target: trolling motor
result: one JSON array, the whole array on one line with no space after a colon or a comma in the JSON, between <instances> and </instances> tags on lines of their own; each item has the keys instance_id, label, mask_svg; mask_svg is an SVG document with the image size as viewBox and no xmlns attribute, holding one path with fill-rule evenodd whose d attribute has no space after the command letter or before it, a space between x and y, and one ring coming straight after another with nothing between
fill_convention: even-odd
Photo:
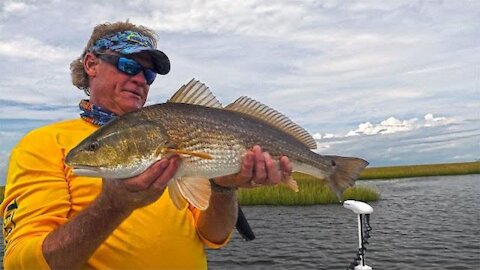
<instances>
[{"instance_id":1,"label":"trolling motor","mask_svg":"<svg viewBox=\"0 0 480 270\"><path fill-rule=\"evenodd\" d=\"M350 270L372 270L372 268L365 264L365 256L366 246L370 237L369 233L372 229L369 223L370 219L370 214L373 213L373 208L366 203L360 201L350 200L346 200L343 205L346 208L351 210L358 215L358 232L359 246L357 254L353 262L345 269Z\"/></svg>"}]
</instances>

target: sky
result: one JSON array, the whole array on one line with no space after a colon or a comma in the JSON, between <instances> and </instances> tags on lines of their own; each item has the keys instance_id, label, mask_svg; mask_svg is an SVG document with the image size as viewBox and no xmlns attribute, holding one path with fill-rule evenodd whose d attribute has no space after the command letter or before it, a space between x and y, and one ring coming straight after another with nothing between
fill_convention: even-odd
<instances>
[{"instance_id":1,"label":"sky","mask_svg":"<svg viewBox=\"0 0 480 270\"><path fill-rule=\"evenodd\" d=\"M383 1L294 1L276 0L213 1L95 0L73 1L47 0L0 0L0 174L4 175L10 150L29 129L51 122L78 117L78 102L86 95L71 84L69 65L83 50L94 26L100 23L129 20L152 28L159 35L159 48L169 56L173 67L168 75L158 77L150 90L148 104L162 103L192 77L204 82L225 106L240 96L249 96L283 113L310 132L318 143L317 153L361 157L378 166L473 161L480 158L480 1Z\"/></svg>"}]
</instances>

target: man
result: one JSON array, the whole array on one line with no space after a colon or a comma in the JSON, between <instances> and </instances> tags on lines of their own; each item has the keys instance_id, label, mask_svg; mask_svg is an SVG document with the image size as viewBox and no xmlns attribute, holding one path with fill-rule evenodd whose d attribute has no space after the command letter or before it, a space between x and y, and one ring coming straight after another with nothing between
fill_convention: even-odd
<instances>
[{"instance_id":1,"label":"man","mask_svg":"<svg viewBox=\"0 0 480 270\"><path fill-rule=\"evenodd\" d=\"M168 182L176 172L180 160L178 156L160 160L138 176L123 180L81 177L72 174L71 168L65 166L63 160L69 151L97 128L112 118L141 108L145 103L150 87L157 74L165 75L169 72L170 64L168 57L156 48L156 40L152 31L142 26L137 26L128 22L97 25L83 53L71 66L73 84L86 92L90 99L81 101L82 118L52 124L35 130L26 135L13 150L10 158L4 202L0 205L4 215L4 236L6 244L4 263L5 269L28 268L63 269L86 268L169 269L206 269L205 245L214 248L222 247L228 240L237 217L236 188L278 184L283 176L291 173L291 165L287 157L280 159L281 170L277 169L271 157L257 145L245 155L241 170L238 174L212 180L212 194L209 208L203 212L191 207L181 210L175 208L165 189Z\"/></svg>"}]
</instances>

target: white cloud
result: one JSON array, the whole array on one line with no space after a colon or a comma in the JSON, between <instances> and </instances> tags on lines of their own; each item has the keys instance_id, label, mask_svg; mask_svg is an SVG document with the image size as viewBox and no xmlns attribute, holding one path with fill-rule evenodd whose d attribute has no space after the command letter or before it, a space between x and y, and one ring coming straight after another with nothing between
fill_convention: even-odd
<instances>
[{"instance_id":1,"label":"white cloud","mask_svg":"<svg viewBox=\"0 0 480 270\"><path fill-rule=\"evenodd\" d=\"M424 122L424 127L431 127L445 125L452 123L454 120L450 118L442 117L434 117L433 114L429 113L424 116L425 124Z\"/></svg>"},{"instance_id":2,"label":"white cloud","mask_svg":"<svg viewBox=\"0 0 480 270\"><path fill-rule=\"evenodd\" d=\"M20 13L27 12L33 9L33 7L24 2L21 2L13 0L6 0L3 5L2 10L3 12L8 14L11 13L16 13L16 14Z\"/></svg>"},{"instance_id":3,"label":"white cloud","mask_svg":"<svg viewBox=\"0 0 480 270\"><path fill-rule=\"evenodd\" d=\"M151 3L154 7L150 13L150 23L155 28L161 31L190 33L205 32L217 34L237 34L253 36L276 36L279 34L287 34L296 28L295 25L302 24L302 19L309 13L308 6L298 5L297 3L285 1L277 3L266 3L252 0L244 1L224 1L193 1L159 2Z\"/></svg>"},{"instance_id":4,"label":"white cloud","mask_svg":"<svg viewBox=\"0 0 480 270\"><path fill-rule=\"evenodd\" d=\"M351 130L344 135L336 135L329 133L323 135L317 132L313 136L314 139L318 141L327 139L347 137L357 136L364 135L384 135L396 133L401 132L406 132L421 128L425 128L448 125L453 123L456 121L452 118L442 117L434 117L432 113L427 113L424 117L424 121L420 121L416 118L405 120L401 120L396 118L392 116L382 121L378 124L373 124L370 122L366 122L359 124L357 129Z\"/></svg>"},{"instance_id":5,"label":"white cloud","mask_svg":"<svg viewBox=\"0 0 480 270\"><path fill-rule=\"evenodd\" d=\"M378 52L372 53L374 52L360 55L345 55L332 57L331 59L324 59L324 61L319 62L315 61L316 59L314 58L311 64L306 71L312 73L327 73L356 72L361 71L366 72L365 68L371 68L370 71L373 71L379 68L389 64L395 62L397 57L393 55L389 54L383 54Z\"/></svg>"},{"instance_id":6,"label":"white cloud","mask_svg":"<svg viewBox=\"0 0 480 270\"><path fill-rule=\"evenodd\" d=\"M324 151L330 148L331 146L330 144L326 143L321 143L317 142L317 147L316 151Z\"/></svg>"},{"instance_id":7,"label":"white cloud","mask_svg":"<svg viewBox=\"0 0 480 270\"><path fill-rule=\"evenodd\" d=\"M322 139L323 136L319 133L314 133L312 137L316 140L318 140Z\"/></svg>"},{"instance_id":8,"label":"white cloud","mask_svg":"<svg viewBox=\"0 0 480 270\"><path fill-rule=\"evenodd\" d=\"M374 125L369 122L361 123L356 130L349 131L346 136L366 135L385 134L389 134L399 132L409 131L415 129L416 125L417 119L415 118L408 120L400 120L394 117L390 117L377 125Z\"/></svg>"},{"instance_id":9,"label":"white cloud","mask_svg":"<svg viewBox=\"0 0 480 270\"><path fill-rule=\"evenodd\" d=\"M65 48L50 45L43 42L37 39L30 37L22 36L18 36L8 39L4 38L0 43L0 56L21 59L30 59L46 61L53 61L67 59L74 59L77 53L74 53Z\"/></svg>"},{"instance_id":10,"label":"white cloud","mask_svg":"<svg viewBox=\"0 0 480 270\"><path fill-rule=\"evenodd\" d=\"M441 71L449 70L454 69L461 67L461 64L457 63L453 63L455 64L439 65L433 65L425 67L412 70L407 72L407 74L412 74L431 73Z\"/></svg>"},{"instance_id":11,"label":"white cloud","mask_svg":"<svg viewBox=\"0 0 480 270\"><path fill-rule=\"evenodd\" d=\"M413 164L444 163L480 160L480 144L478 141L480 134L480 119L471 119L465 120L465 124L472 127L468 131L457 120L452 124L448 124L429 127L420 127L407 132L403 132L391 133L387 135L361 136L339 137L328 140L324 139L317 141L318 149L315 151L322 154L335 154L345 156L352 156L361 157L369 161L372 166L402 165ZM422 120L418 120L417 125L421 126L426 123ZM327 144L329 148L319 147Z\"/></svg>"},{"instance_id":12,"label":"white cloud","mask_svg":"<svg viewBox=\"0 0 480 270\"><path fill-rule=\"evenodd\" d=\"M392 100L405 99L413 99L424 98L428 96L428 90L424 89L419 89L399 88L392 88L382 93L379 93L379 96L388 99Z\"/></svg>"},{"instance_id":13,"label":"white cloud","mask_svg":"<svg viewBox=\"0 0 480 270\"><path fill-rule=\"evenodd\" d=\"M149 102L161 102L183 83L194 77L207 83L224 104L242 95L248 95L280 111L313 133L323 150L341 154L344 141L364 142L372 139L406 137L427 133L437 129L459 128L465 130L472 127L462 119L478 118L478 64L480 60L477 43L480 22L477 18L480 2L439 1L435 5L416 0L406 1L321 1L309 0L300 2L291 0L273 2L256 0L236 1L211 1L95 0L73 1L49 0L2 0L0 4L0 56L4 61L0 68L0 95L12 105L3 107L0 111L4 118L13 115L20 117L48 119L73 117L77 114L64 108L69 104L74 107L83 94L70 84L69 64L82 51L94 25L100 23L126 20L152 27L159 35L159 45L172 59L172 72L167 76L158 78L150 91ZM388 159L409 158L407 154L392 146ZM362 153L353 142L348 151ZM372 148L379 149L379 145L366 143ZM426 140L420 135L418 141ZM474 149L462 148L468 152ZM428 143L419 147L429 147Z\"/></svg>"},{"instance_id":14,"label":"white cloud","mask_svg":"<svg viewBox=\"0 0 480 270\"><path fill-rule=\"evenodd\" d=\"M312 137L316 140L326 139L330 139L339 137L343 137L342 136L330 133L328 133L321 135L323 134L316 132L318 133L315 133Z\"/></svg>"}]
</instances>

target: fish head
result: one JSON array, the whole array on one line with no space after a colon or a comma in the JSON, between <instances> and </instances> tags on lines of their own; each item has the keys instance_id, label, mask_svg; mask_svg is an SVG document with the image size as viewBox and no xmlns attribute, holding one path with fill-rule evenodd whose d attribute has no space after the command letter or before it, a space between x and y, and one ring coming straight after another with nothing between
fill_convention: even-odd
<instances>
[{"instance_id":1,"label":"fish head","mask_svg":"<svg viewBox=\"0 0 480 270\"><path fill-rule=\"evenodd\" d=\"M72 149L67 155L64 163L71 167L74 174L79 175L95 177L113 178L118 179L131 177L140 174L156 161L168 154L163 150L171 145L168 135L163 128L157 123L143 120L137 121L134 119L120 117L110 122L97 130Z\"/></svg>"}]
</instances>

